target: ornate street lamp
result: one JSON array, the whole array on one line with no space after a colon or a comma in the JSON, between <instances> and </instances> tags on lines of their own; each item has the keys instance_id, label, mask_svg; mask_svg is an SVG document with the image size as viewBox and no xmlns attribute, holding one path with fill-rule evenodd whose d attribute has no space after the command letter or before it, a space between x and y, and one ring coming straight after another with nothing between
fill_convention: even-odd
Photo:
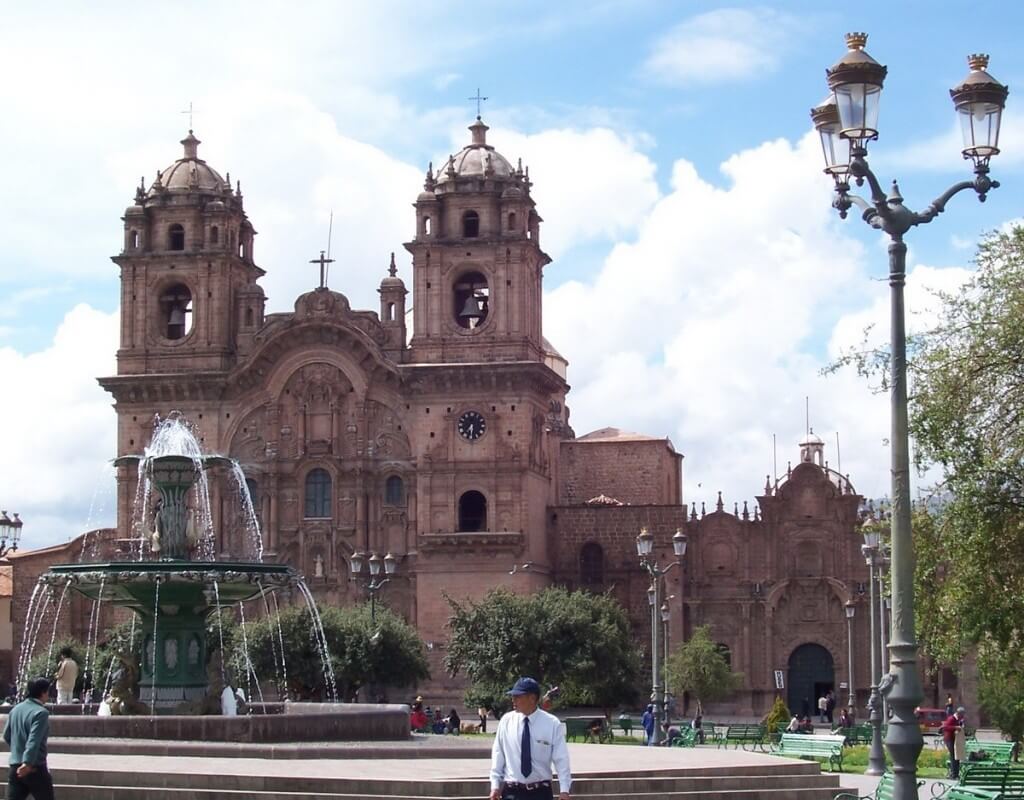
<instances>
[{"instance_id":1,"label":"ornate street lamp","mask_svg":"<svg viewBox=\"0 0 1024 800\"><path fill-rule=\"evenodd\" d=\"M0 558L5 557L8 553L17 551L21 536L23 524L18 513L13 513L13 518L8 516L7 512L4 510L0 512Z\"/></svg>"},{"instance_id":2,"label":"ornate street lamp","mask_svg":"<svg viewBox=\"0 0 1024 800\"><path fill-rule=\"evenodd\" d=\"M399 559L390 552L383 556L375 552L368 557L364 553L357 551L351 556L350 563L351 581L356 582L362 580L368 581L366 586L371 602L371 621L376 622L376 595L397 573ZM365 565L368 569L368 574L363 570ZM384 575L381 577L382 568Z\"/></svg>"},{"instance_id":3,"label":"ornate street lamp","mask_svg":"<svg viewBox=\"0 0 1024 800\"><path fill-rule=\"evenodd\" d=\"M658 616L661 605L659 601L660 585L661 578L679 564L686 551L688 537L679 529L672 538L673 550L676 560L663 567L652 559L654 544L654 536L644 526L636 538L636 547L641 566L647 571L652 581L647 593L651 612L652 695L652 700L654 707L654 725L653 744L660 744L662 740L662 732L661 725L663 713L667 711L667 696L660 680L661 667L659 663L661 656L659 645L659 631L660 625Z\"/></svg>"},{"instance_id":4,"label":"ornate street lamp","mask_svg":"<svg viewBox=\"0 0 1024 800\"><path fill-rule=\"evenodd\" d=\"M894 800L914 800L917 796L916 761L924 743L913 711L924 697L917 666L917 646L914 629L913 566L914 561L911 523L904 294L907 248L903 236L914 227L931 222L960 191L973 190L981 202L999 183L988 178L990 158L998 153L999 128L1008 90L987 72L988 56L969 56L970 73L951 93L964 135L963 155L974 162L974 179L955 184L919 213L907 208L895 180L888 195L867 163L867 143L878 138L879 105L887 69L865 52L867 34L853 33L846 35L847 52L826 74L839 118L839 136L850 143L848 168L841 173L842 151L825 150L826 170L837 181L833 205L844 219L855 205L868 225L889 235L889 281L891 289L891 430L890 443L893 507L891 521L891 560L892 626L890 650L891 671L882 678L878 690L886 697L891 712L885 742L894 763ZM819 106L811 113L823 142L835 136L835 118ZM861 187L867 180L871 201L850 193L849 176ZM884 766L873 741L869 772ZM881 716L876 702L871 719ZM872 648L877 649L875 633L872 629ZM872 701L878 698L873 688ZM872 604L872 628L875 616Z\"/></svg>"},{"instance_id":5,"label":"ornate street lamp","mask_svg":"<svg viewBox=\"0 0 1024 800\"><path fill-rule=\"evenodd\" d=\"M851 599L845 603L845 613L847 621L848 633L848 679L849 683L848 690L848 706L853 713L857 707L856 702L856 693L854 679L853 627L853 620L855 616L856 606Z\"/></svg>"}]
</instances>

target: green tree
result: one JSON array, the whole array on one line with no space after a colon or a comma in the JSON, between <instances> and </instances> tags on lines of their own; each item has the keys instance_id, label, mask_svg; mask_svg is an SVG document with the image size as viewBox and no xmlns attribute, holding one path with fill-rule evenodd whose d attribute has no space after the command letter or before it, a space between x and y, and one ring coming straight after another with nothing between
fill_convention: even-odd
<instances>
[{"instance_id":1,"label":"green tree","mask_svg":"<svg viewBox=\"0 0 1024 800\"><path fill-rule=\"evenodd\" d=\"M444 664L452 677L463 672L472 684L466 695L467 704L484 706L500 712L510 707L506 692L520 676L530 675L549 687L560 686L562 703L573 705L593 705L608 709L636 700L640 671L639 652L631 637L629 621L622 607L612 597L551 587L535 595L521 596L504 589L493 590L478 602L459 603L448 598L452 611L448 624L451 637Z\"/></svg>"},{"instance_id":2,"label":"green tree","mask_svg":"<svg viewBox=\"0 0 1024 800\"><path fill-rule=\"evenodd\" d=\"M968 647L979 647L980 691L985 708L994 716L1024 703L1024 659L1003 657L1020 651L1020 622L1024 617L1024 448L1024 230L1019 226L983 237L975 259L976 271L959 291L937 294L937 322L908 340L908 368L910 383L910 429L915 445L915 458L920 467L938 467L942 476L934 501L914 511L913 530L919 559L915 570L918 636L926 653L938 662L957 663ZM850 364L886 389L887 350L864 348L845 354L832 368Z\"/></svg>"},{"instance_id":3,"label":"green tree","mask_svg":"<svg viewBox=\"0 0 1024 800\"><path fill-rule=\"evenodd\" d=\"M688 692L695 697L698 714L703 714L703 703L725 700L743 685L744 674L733 672L717 644L711 639L709 626L700 626L695 629L689 639L670 655L667 666L667 670L671 685L677 693Z\"/></svg>"},{"instance_id":4,"label":"green tree","mask_svg":"<svg viewBox=\"0 0 1024 800\"><path fill-rule=\"evenodd\" d=\"M762 723L769 734L773 734L785 729L788 725L791 718L791 714L786 704L780 696L776 696L773 704L767 715L762 719Z\"/></svg>"},{"instance_id":5,"label":"green tree","mask_svg":"<svg viewBox=\"0 0 1024 800\"><path fill-rule=\"evenodd\" d=\"M374 623L369 606L365 605L343 608L326 607L319 610L338 692L342 698L348 698L370 683L382 686L403 687L430 677L424 645L415 629L388 609L378 607ZM313 629L313 619L305 606L285 609L280 613L280 634L276 616L247 622L245 633L248 657L257 675L264 681L275 679L280 673L280 639L283 638L289 695L294 699L323 699L329 695L324 675L323 662ZM233 633L234 648L228 662L236 676L246 675L246 662L240 629L236 627Z\"/></svg>"}]
</instances>

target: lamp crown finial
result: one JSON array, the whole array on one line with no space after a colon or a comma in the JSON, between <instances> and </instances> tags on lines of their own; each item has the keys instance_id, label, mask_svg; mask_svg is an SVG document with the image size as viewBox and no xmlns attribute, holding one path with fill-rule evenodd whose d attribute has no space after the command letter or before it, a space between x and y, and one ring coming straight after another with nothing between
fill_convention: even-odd
<instances>
[{"instance_id":1,"label":"lamp crown finial","mask_svg":"<svg viewBox=\"0 0 1024 800\"><path fill-rule=\"evenodd\" d=\"M863 50L866 45L868 34L863 32L850 32L845 35L845 40L847 47L851 50Z\"/></svg>"},{"instance_id":2,"label":"lamp crown finial","mask_svg":"<svg viewBox=\"0 0 1024 800\"><path fill-rule=\"evenodd\" d=\"M971 54L967 57L968 65L972 71L983 71L987 69L990 58L988 54Z\"/></svg>"}]
</instances>

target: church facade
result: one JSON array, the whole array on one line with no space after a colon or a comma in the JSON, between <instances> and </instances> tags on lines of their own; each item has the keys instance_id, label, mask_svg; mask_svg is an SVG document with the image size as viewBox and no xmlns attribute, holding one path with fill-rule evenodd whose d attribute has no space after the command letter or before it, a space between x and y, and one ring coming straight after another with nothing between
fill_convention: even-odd
<instances>
[{"instance_id":1,"label":"church facade","mask_svg":"<svg viewBox=\"0 0 1024 800\"><path fill-rule=\"evenodd\" d=\"M645 651L653 618L646 601L649 579L636 560L635 537L644 526L656 536L658 553L666 561L676 529L686 532L690 546L681 564L665 577L671 642L678 644L695 625L707 624L747 684L727 708L737 713L762 713L779 691L792 703L849 679L845 603L853 601L854 678L863 700L868 684L866 573L857 526L860 495L823 460L824 445L813 436L802 444L800 463L750 503L708 510L684 505L682 458L669 440L606 428L578 438L569 423L567 362L542 335L543 270L550 260L541 247L541 224L528 171L506 159L487 142L487 126L477 117L467 145L436 172L429 168L410 220L411 291L397 275L395 256L383 258L379 310L355 310L344 295L322 284L297 298L290 313L267 313L254 248L255 233L240 190L199 157L199 141L189 131L180 157L139 190L124 216L124 243L114 260L121 272L121 332L117 374L99 381L114 398L118 422L117 456L140 452L150 437L154 416L179 411L195 425L205 449L239 459L259 517L266 560L285 562L304 572L320 603L345 604L366 599L366 580L351 578L353 557L392 554L399 568L378 598L417 626L430 652L433 679L425 691L454 701L462 690L442 669L449 598L479 597L497 585L528 593L553 584L613 593L627 608ZM211 495L218 550L223 556L247 554L240 507L226 482L213 481ZM131 538L136 477L130 466L119 466L117 539ZM415 301L414 325L406 329L410 299Z\"/></svg>"}]
</instances>

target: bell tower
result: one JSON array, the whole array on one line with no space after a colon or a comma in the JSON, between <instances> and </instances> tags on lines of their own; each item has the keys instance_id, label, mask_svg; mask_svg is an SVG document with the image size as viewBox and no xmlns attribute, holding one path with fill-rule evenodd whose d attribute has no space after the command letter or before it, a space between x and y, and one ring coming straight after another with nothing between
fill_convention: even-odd
<instances>
[{"instance_id":1,"label":"bell tower","mask_svg":"<svg viewBox=\"0 0 1024 800\"><path fill-rule=\"evenodd\" d=\"M118 374L170 373L184 371L217 371L229 369L247 348L263 322L265 295L255 281L265 273L253 262L253 241L255 232L244 211L240 185L234 187L198 156L199 141L191 130L181 142L184 155L160 172L147 190L144 179L136 193L135 202L124 212L124 249L112 259L121 269L121 341L118 356Z\"/></svg>"},{"instance_id":2,"label":"bell tower","mask_svg":"<svg viewBox=\"0 0 1024 800\"><path fill-rule=\"evenodd\" d=\"M417 221L415 238L405 245L413 257L414 327L411 345L414 360L421 363L496 361L544 361L545 351L542 333L542 269L551 260L539 247L540 218L530 195L531 183L521 164L515 167L486 141L487 127L479 116L469 128L472 142L450 158L437 175L428 167L424 187L415 204Z\"/></svg>"}]
</instances>

